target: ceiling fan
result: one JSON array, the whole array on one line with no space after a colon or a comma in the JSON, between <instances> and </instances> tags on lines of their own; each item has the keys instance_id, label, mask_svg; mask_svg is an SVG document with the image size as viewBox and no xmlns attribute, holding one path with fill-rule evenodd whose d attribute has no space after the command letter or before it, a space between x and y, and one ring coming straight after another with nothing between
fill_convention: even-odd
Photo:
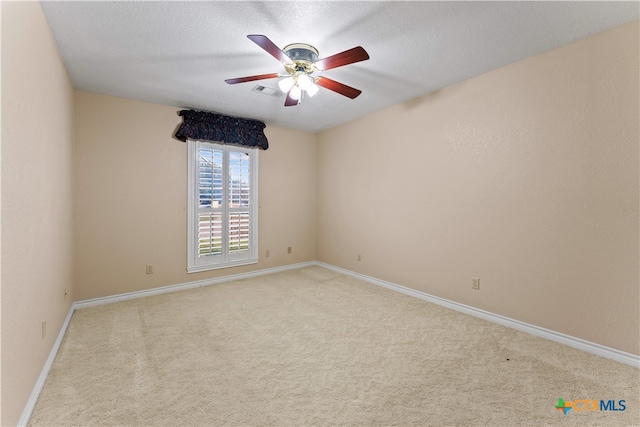
<instances>
[{"instance_id":1,"label":"ceiling fan","mask_svg":"<svg viewBox=\"0 0 640 427\"><path fill-rule=\"evenodd\" d=\"M367 52L359 46L325 58L318 60L318 50L311 45L300 43L289 44L281 50L267 37L263 35L248 35L247 37L283 64L287 73L271 73L224 80L229 84L235 84L265 79L282 78L278 84L281 90L286 93L285 106L293 106L298 105L305 94L311 97L319 90L318 85L354 100L362 91L323 76L312 76L313 73L320 72L369 59Z\"/></svg>"}]
</instances>

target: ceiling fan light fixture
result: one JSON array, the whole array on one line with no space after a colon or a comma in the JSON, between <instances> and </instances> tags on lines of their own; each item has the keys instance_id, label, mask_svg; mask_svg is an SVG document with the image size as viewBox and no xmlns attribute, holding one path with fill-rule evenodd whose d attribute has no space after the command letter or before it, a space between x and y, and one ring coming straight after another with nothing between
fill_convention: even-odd
<instances>
[{"instance_id":1,"label":"ceiling fan light fixture","mask_svg":"<svg viewBox=\"0 0 640 427\"><path fill-rule=\"evenodd\" d=\"M289 91L294 85L294 81L293 77L289 76L282 79L278 82L278 85L281 91L285 93Z\"/></svg>"},{"instance_id":2,"label":"ceiling fan light fixture","mask_svg":"<svg viewBox=\"0 0 640 427\"><path fill-rule=\"evenodd\" d=\"M308 89L313 83L311 79L308 74L301 72L303 73L298 73L297 80L297 84L300 88L302 90L308 90Z\"/></svg>"},{"instance_id":3,"label":"ceiling fan light fixture","mask_svg":"<svg viewBox=\"0 0 640 427\"><path fill-rule=\"evenodd\" d=\"M312 81L306 90L306 93L310 96L308 97L312 97L319 91L319 87L314 83Z\"/></svg>"},{"instance_id":4,"label":"ceiling fan light fixture","mask_svg":"<svg viewBox=\"0 0 640 427\"><path fill-rule=\"evenodd\" d=\"M301 89L297 86L295 85L290 89L289 96L292 98L298 100L300 99L302 93Z\"/></svg>"}]
</instances>

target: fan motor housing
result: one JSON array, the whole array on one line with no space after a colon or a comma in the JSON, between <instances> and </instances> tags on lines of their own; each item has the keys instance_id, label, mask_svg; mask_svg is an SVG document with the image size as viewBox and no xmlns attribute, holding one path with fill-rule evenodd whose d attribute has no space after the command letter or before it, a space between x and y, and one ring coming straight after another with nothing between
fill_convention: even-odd
<instances>
[{"instance_id":1,"label":"fan motor housing","mask_svg":"<svg viewBox=\"0 0 640 427\"><path fill-rule=\"evenodd\" d=\"M319 52L316 48L310 45L301 43L296 43L285 46L283 49L284 53L295 62L294 71L303 71L308 73L313 71L313 65L318 59Z\"/></svg>"}]
</instances>

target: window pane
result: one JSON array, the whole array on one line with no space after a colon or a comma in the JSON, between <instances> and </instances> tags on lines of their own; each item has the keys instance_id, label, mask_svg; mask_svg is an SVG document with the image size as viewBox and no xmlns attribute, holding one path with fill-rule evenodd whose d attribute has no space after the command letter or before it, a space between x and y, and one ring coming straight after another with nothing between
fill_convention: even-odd
<instances>
[{"instance_id":1,"label":"window pane","mask_svg":"<svg viewBox=\"0 0 640 427\"><path fill-rule=\"evenodd\" d=\"M229 207L249 207L250 191L250 158L249 154L244 152L229 151Z\"/></svg>"},{"instance_id":2,"label":"window pane","mask_svg":"<svg viewBox=\"0 0 640 427\"><path fill-rule=\"evenodd\" d=\"M206 214L199 214L198 231L198 255L199 257L211 255L217 255L222 253L222 213L208 213Z\"/></svg>"},{"instance_id":3,"label":"window pane","mask_svg":"<svg viewBox=\"0 0 640 427\"><path fill-rule=\"evenodd\" d=\"M199 178L198 182L199 192L199 205L216 208L220 206L222 202L222 183L223 151L206 147L201 147L199 151Z\"/></svg>"},{"instance_id":4,"label":"window pane","mask_svg":"<svg viewBox=\"0 0 640 427\"><path fill-rule=\"evenodd\" d=\"M189 158L189 193L188 222L189 226L187 270L190 273L225 267L256 263L258 259L257 248L257 187L253 186L258 165L257 150L236 146L188 140Z\"/></svg>"},{"instance_id":5,"label":"window pane","mask_svg":"<svg viewBox=\"0 0 640 427\"><path fill-rule=\"evenodd\" d=\"M238 213L229 213L229 253L245 252L249 250L249 212L242 212Z\"/></svg>"}]
</instances>

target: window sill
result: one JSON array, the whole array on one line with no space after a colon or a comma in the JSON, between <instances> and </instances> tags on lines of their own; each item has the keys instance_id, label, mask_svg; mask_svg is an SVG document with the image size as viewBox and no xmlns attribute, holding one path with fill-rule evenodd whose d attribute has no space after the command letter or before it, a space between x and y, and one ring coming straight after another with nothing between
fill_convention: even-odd
<instances>
[{"instance_id":1,"label":"window sill","mask_svg":"<svg viewBox=\"0 0 640 427\"><path fill-rule=\"evenodd\" d=\"M187 268L187 273L194 273L213 270L235 267L240 266L253 264L257 264L259 260L258 258L249 259L229 262L217 264L212 264L189 266Z\"/></svg>"}]
</instances>

